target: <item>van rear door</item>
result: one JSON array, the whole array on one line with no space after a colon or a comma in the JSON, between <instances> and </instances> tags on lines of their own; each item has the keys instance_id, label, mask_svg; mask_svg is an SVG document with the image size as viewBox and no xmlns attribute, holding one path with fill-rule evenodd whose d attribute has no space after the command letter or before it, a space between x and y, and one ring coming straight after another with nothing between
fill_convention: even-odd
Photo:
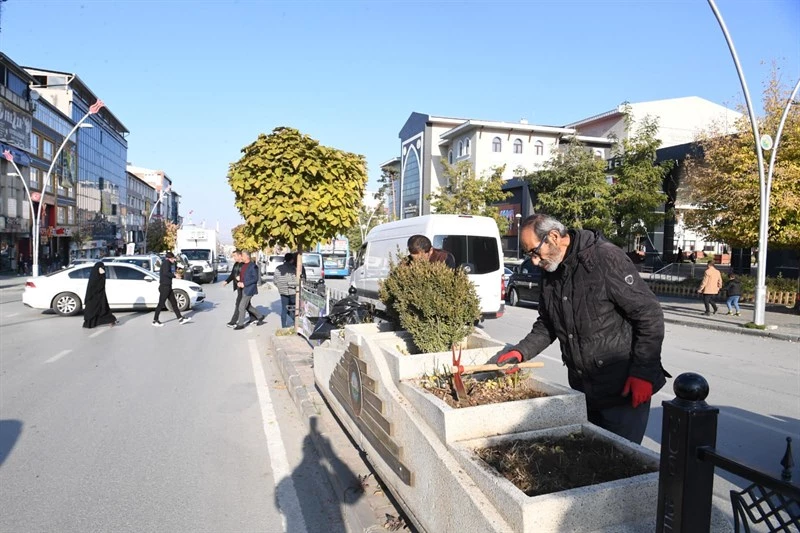
<instances>
[{"instance_id":1,"label":"van rear door","mask_svg":"<svg viewBox=\"0 0 800 533\"><path fill-rule=\"evenodd\" d=\"M481 302L481 313L486 314L495 314L502 311L501 284L503 266L500 260L501 254L498 237L494 236L452 235L435 235L432 241L434 247L449 251L455 258L456 266L464 269L475 286L477 294Z\"/></svg>"}]
</instances>

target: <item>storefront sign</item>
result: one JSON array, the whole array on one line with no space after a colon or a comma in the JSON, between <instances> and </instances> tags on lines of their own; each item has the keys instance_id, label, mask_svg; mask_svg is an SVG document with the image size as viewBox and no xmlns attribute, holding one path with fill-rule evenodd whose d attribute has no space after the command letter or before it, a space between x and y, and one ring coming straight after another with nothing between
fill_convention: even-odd
<instances>
[{"instance_id":1,"label":"storefront sign","mask_svg":"<svg viewBox=\"0 0 800 533\"><path fill-rule=\"evenodd\" d=\"M17 108L6 101L0 100L0 139L13 144L25 150L30 150L30 141L32 129L32 117L25 114Z\"/></svg>"},{"instance_id":2,"label":"storefront sign","mask_svg":"<svg viewBox=\"0 0 800 533\"><path fill-rule=\"evenodd\" d=\"M13 156L15 164L20 167L26 166L30 166L31 161L29 156L24 152L14 147L4 143L0 142L0 154L6 151L10 151Z\"/></svg>"}]
</instances>

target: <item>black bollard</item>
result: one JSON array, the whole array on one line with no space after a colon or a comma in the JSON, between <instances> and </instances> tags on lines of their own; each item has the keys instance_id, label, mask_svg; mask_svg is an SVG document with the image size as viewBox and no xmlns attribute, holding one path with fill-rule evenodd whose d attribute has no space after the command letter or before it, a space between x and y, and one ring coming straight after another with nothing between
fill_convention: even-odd
<instances>
[{"instance_id":1,"label":"black bollard","mask_svg":"<svg viewBox=\"0 0 800 533\"><path fill-rule=\"evenodd\" d=\"M717 422L719 410L710 406L704 401L709 391L708 383L700 374L684 373L675 378L673 389L677 397L673 400L662 402L663 412L659 482L657 528L657 533L706 533L710 530L714 469L713 463L698 460L698 448L706 446L713 448L716 443Z\"/></svg>"}]
</instances>

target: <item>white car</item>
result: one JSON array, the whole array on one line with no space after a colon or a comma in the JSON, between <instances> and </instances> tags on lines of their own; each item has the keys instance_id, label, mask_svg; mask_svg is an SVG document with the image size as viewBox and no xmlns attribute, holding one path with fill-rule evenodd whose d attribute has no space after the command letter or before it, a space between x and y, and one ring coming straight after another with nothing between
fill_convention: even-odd
<instances>
[{"instance_id":1,"label":"white car","mask_svg":"<svg viewBox=\"0 0 800 533\"><path fill-rule=\"evenodd\" d=\"M274 276L275 269L284 262L284 255L270 255L266 264L266 268L264 274L269 277Z\"/></svg>"},{"instance_id":2,"label":"white car","mask_svg":"<svg viewBox=\"0 0 800 533\"><path fill-rule=\"evenodd\" d=\"M93 265L85 264L72 267L47 275L27 278L22 298L23 305L37 309L51 309L61 316L75 315L82 310L89 278ZM105 263L106 277L106 292L110 309L155 309L159 298L159 276L134 264L112 262ZM173 279L172 286L180 311L187 311L205 299L205 294L198 284L180 279Z\"/></svg>"}]
</instances>

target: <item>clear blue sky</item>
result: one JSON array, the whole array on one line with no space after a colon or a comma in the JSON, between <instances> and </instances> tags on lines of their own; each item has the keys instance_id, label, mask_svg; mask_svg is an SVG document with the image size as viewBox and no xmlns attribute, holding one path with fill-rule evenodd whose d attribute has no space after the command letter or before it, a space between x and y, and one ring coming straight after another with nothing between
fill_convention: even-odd
<instances>
[{"instance_id":1,"label":"clear blue sky","mask_svg":"<svg viewBox=\"0 0 800 533\"><path fill-rule=\"evenodd\" d=\"M128 160L136 165L166 170L183 198L182 215L193 209L195 222L204 219L212 226L219 219L223 239L230 240L230 228L240 222L226 178L227 166L241 156L239 150L262 133L282 125L295 127L328 145L366 155L373 190L381 162L399 155L398 133L411 111L449 116L558 125L608 110L621 103L695 95L732 107L741 101L741 90L724 38L706 0L457 2L220 1L9 0L2 5L0 48L19 64L77 73L130 130ZM788 86L800 76L800 2L796 0L716 0L737 46L753 97L758 99L772 59L780 62Z\"/></svg>"}]
</instances>

